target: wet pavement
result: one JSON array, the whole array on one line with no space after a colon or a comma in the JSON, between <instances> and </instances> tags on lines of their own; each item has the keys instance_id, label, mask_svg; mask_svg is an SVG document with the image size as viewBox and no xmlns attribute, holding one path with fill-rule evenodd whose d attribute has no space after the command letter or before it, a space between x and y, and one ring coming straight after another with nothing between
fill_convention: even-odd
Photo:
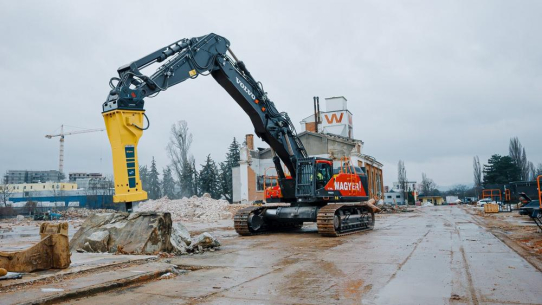
<instances>
[{"instance_id":1,"label":"wet pavement","mask_svg":"<svg viewBox=\"0 0 542 305\"><path fill-rule=\"evenodd\" d=\"M473 220L473 216L456 206L421 208L412 213L407 213L378 216L375 231L336 238L319 237L314 225L304 227L301 232L247 237L236 236L228 227L222 230L222 250L198 255L169 258L167 262L192 271L166 280L157 280L76 300L70 300L70 304L314 304L542 304L542 273Z\"/></svg>"}]
</instances>

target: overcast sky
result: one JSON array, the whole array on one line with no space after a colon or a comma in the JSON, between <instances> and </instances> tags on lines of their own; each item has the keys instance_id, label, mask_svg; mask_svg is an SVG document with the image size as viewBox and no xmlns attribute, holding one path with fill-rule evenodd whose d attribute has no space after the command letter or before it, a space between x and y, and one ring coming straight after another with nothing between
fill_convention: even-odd
<instances>
[{"instance_id":1,"label":"overcast sky","mask_svg":"<svg viewBox=\"0 0 542 305\"><path fill-rule=\"evenodd\" d=\"M397 160L404 160L409 180L420 180L423 171L440 186L472 183L472 157L477 154L484 163L494 153L507 154L509 137L517 136L526 148L528 158L536 164L542 161L542 33L542 1L201 1L0 1L0 85L3 95L0 101L0 174L9 169L58 169L58 137L50 140L43 136L58 131L61 124L84 128L103 128L101 106L109 91L108 82L119 67L182 38L200 36L213 32L229 38L232 49L264 87L279 110L288 112L295 124L312 113L312 97L345 96L354 118L354 135L365 142L364 151L384 164L384 183L390 184L397 179ZM209 152L218 161L222 160L233 137L241 138L254 131L249 118L211 77L200 77L175 86L155 99L148 99L145 108L152 124L139 143L139 164L149 164L154 155L160 168L169 163L166 151L170 126L178 120L187 120L194 137L192 152L200 165ZM112 173L110 147L105 131L65 137L65 172L82 171Z\"/></svg>"}]
</instances>

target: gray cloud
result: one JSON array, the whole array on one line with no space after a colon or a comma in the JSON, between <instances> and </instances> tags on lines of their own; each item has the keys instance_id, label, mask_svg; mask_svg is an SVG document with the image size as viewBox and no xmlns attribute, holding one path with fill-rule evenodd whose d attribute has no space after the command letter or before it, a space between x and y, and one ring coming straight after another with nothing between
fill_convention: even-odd
<instances>
[{"instance_id":1,"label":"gray cloud","mask_svg":"<svg viewBox=\"0 0 542 305\"><path fill-rule=\"evenodd\" d=\"M518 135L531 161L542 162L542 144L539 140L542 84L542 44L540 37L542 3L535 1L410 1L406 2L356 1L242 1L146 2L3 1L0 5L0 82L3 93L0 123L0 172L16 168L49 169L58 167L58 142L43 138L63 124L91 128L102 128L101 105L109 89L107 83L118 67L179 39L214 32L227 37L237 55L243 59L255 77L262 82L279 109L288 112L295 123L312 112L312 96L346 96L354 116L355 135L365 141L365 153L374 156L386 165L384 174L387 185L396 179L396 161L404 159L409 178L419 181L424 171L440 185L472 182L471 157L478 154L483 162L493 153L507 154L508 138ZM139 144L140 163L149 163L154 155L160 167L169 163L165 150L171 124L178 120L187 120L195 138L192 151L200 164L208 153L221 161L233 136L240 138L253 130L248 118L212 78L208 77L181 84L147 101L146 108L152 125ZM66 171L91 171L112 172L108 139L104 132L66 137Z\"/></svg>"}]
</instances>

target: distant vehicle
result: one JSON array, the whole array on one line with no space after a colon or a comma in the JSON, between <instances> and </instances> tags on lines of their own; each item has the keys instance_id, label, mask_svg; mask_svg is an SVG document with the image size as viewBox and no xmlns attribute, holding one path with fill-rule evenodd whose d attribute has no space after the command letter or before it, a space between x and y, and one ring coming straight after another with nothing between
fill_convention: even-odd
<instances>
[{"instance_id":1,"label":"distant vehicle","mask_svg":"<svg viewBox=\"0 0 542 305\"><path fill-rule=\"evenodd\" d=\"M519 209L519 214L528 216L532 218L536 218L537 217L539 212L540 212L540 205L538 200L533 200L531 201Z\"/></svg>"},{"instance_id":2,"label":"distant vehicle","mask_svg":"<svg viewBox=\"0 0 542 305\"><path fill-rule=\"evenodd\" d=\"M458 199L459 199L458 196L446 196L446 203L450 205L452 205L456 204Z\"/></svg>"},{"instance_id":3,"label":"distant vehicle","mask_svg":"<svg viewBox=\"0 0 542 305\"><path fill-rule=\"evenodd\" d=\"M493 203L493 200L490 198L485 198L483 199L482 199L477 202L477 206L480 207L485 207L483 206L487 203Z\"/></svg>"},{"instance_id":4,"label":"distant vehicle","mask_svg":"<svg viewBox=\"0 0 542 305\"><path fill-rule=\"evenodd\" d=\"M477 202L477 198L475 197L466 197L461 201L465 204L472 204Z\"/></svg>"}]
</instances>

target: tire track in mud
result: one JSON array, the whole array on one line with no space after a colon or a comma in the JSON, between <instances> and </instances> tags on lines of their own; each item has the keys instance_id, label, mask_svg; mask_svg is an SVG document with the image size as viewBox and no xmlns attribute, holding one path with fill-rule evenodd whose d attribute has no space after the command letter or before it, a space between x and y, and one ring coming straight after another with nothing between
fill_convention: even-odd
<instances>
[{"instance_id":1,"label":"tire track in mud","mask_svg":"<svg viewBox=\"0 0 542 305\"><path fill-rule=\"evenodd\" d=\"M391 276L388 280L385 285L389 284L396 276L399 271L401 271L402 267L407 263L414 253L419 245L426 237L430 232L431 230L429 229L426 233L415 242L415 245L412 250L407 256L399 265L397 269Z\"/></svg>"}]
</instances>

